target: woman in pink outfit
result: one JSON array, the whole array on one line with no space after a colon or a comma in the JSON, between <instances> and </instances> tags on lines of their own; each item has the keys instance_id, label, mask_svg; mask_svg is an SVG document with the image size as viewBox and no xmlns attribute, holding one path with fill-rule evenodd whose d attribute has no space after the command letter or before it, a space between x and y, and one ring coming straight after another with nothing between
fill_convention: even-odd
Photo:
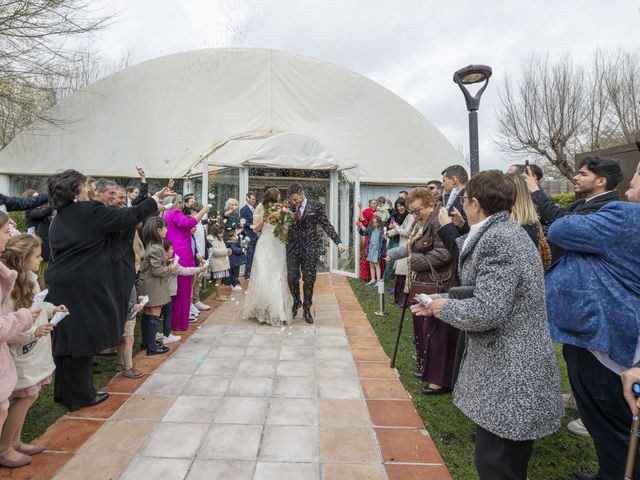
<instances>
[{"instance_id":1,"label":"woman in pink outfit","mask_svg":"<svg viewBox=\"0 0 640 480\"><path fill-rule=\"evenodd\" d=\"M172 209L165 212L163 217L167 223L167 230L166 239L172 242L175 254L179 259L179 264L184 267L194 267L195 263L192 245L192 230L210 209L206 205L193 217L185 216L182 211L183 203L182 196L178 195L174 200ZM172 329L184 331L188 329L191 300L192 278L188 276L177 276L177 293L173 302Z\"/></svg>"}]
</instances>

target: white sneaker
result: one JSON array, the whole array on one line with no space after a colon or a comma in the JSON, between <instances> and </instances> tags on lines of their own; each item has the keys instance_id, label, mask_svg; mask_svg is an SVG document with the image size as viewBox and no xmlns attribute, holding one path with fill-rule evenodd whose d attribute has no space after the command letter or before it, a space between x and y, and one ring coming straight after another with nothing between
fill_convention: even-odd
<instances>
[{"instance_id":1,"label":"white sneaker","mask_svg":"<svg viewBox=\"0 0 640 480\"><path fill-rule=\"evenodd\" d=\"M158 341L162 341L163 339L164 338L162 333L156 333L156 335L155 340Z\"/></svg>"},{"instance_id":2,"label":"white sneaker","mask_svg":"<svg viewBox=\"0 0 640 480\"><path fill-rule=\"evenodd\" d=\"M205 311L210 309L211 308L200 301L199 301L193 305L200 311Z\"/></svg>"},{"instance_id":3,"label":"white sneaker","mask_svg":"<svg viewBox=\"0 0 640 480\"><path fill-rule=\"evenodd\" d=\"M163 345L166 345L172 343L178 342L181 338L181 336L171 334L168 336L163 336L162 341Z\"/></svg>"},{"instance_id":4,"label":"white sneaker","mask_svg":"<svg viewBox=\"0 0 640 480\"><path fill-rule=\"evenodd\" d=\"M590 437L589 433L585 427L581 419L577 419L572 421L567 424L567 429L575 435L585 437Z\"/></svg>"},{"instance_id":5,"label":"white sneaker","mask_svg":"<svg viewBox=\"0 0 640 480\"><path fill-rule=\"evenodd\" d=\"M232 287L232 291L243 291L242 287L239 285L237 285Z\"/></svg>"},{"instance_id":6,"label":"white sneaker","mask_svg":"<svg viewBox=\"0 0 640 480\"><path fill-rule=\"evenodd\" d=\"M568 408L576 410L577 408L575 400L573 394L563 394L562 397L565 408Z\"/></svg>"},{"instance_id":7,"label":"white sneaker","mask_svg":"<svg viewBox=\"0 0 640 480\"><path fill-rule=\"evenodd\" d=\"M198 317L194 315L190 315L189 318L189 323L194 323L198 321Z\"/></svg>"},{"instance_id":8,"label":"white sneaker","mask_svg":"<svg viewBox=\"0 0 640 480\"><path fill-rule=\"evenodd\" d=\"M197 316L200 314L200 310L194 305L192 304L190 307L190 315Z\"/></svg>"}]
</instances>

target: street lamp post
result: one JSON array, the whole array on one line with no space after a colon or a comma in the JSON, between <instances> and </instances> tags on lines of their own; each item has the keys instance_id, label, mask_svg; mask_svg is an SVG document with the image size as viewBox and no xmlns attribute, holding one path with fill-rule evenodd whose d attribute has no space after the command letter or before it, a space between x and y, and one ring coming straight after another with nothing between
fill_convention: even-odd
<instances>
[{"instance_id":1,"label":"street lamp post","mask_svg":"<svg viewBox=\"0 0 640 480\"><path fill-rule=\"evenodd\" d=\"M478 126L477 111L479 108L481 97L489 82L492 72L491 67L484 65L470 65L456 71L453 76L453 80L459 87L463 93L469 115L470 162L470 172L471 176L475 175L479 170ZM473 95L467 90L466 85L479 83L485 82L483 86Z\"/></svg>"}]
</instances>

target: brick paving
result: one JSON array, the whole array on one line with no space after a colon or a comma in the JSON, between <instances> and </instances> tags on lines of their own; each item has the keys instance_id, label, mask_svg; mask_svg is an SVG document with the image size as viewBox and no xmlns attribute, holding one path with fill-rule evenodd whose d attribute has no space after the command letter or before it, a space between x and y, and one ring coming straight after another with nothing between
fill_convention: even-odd
<instances>
[{"instance_id":1,"label":"brick paving","mask_svg":"<svg viewBox=\"0 0 640 480\"><path fill-rule=\"evenodd\" d=\"M49 450L35 457L32 466L14 470L0 469L1 478L74 480L79 479L105 479L268 480L272 479L315 480L451 479L448 470L389 361L345 277L321 273L315 287L316 324L310 327L299 316L291 327L277 328L238 318L244 294L234 293L230 302L210 304L215 308L207 320L193 324L179 345L173 347L170 357L138 355L135 366L147 375L134 381L117 375L104 390L112 392L111 398L101 405L71 413L59 420L39 439Z\"/></svg>"}]
</instances>

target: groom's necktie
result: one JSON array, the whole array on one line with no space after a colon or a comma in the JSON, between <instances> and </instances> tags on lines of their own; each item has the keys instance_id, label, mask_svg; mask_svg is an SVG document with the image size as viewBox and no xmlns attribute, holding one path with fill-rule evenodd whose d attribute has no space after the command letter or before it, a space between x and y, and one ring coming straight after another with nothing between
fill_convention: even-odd
<instances>
[{"instance_id":1,"label":"groom's necktie","mask_svg":"<svg viewBox=\"0 0 640 480\"><path fill-rule=\"evenodd\" d=\"M299 221L301 218L302 214L302 210L301 206L296 209L295 217L296 221Z\"/></svg>"}]
</instances>

